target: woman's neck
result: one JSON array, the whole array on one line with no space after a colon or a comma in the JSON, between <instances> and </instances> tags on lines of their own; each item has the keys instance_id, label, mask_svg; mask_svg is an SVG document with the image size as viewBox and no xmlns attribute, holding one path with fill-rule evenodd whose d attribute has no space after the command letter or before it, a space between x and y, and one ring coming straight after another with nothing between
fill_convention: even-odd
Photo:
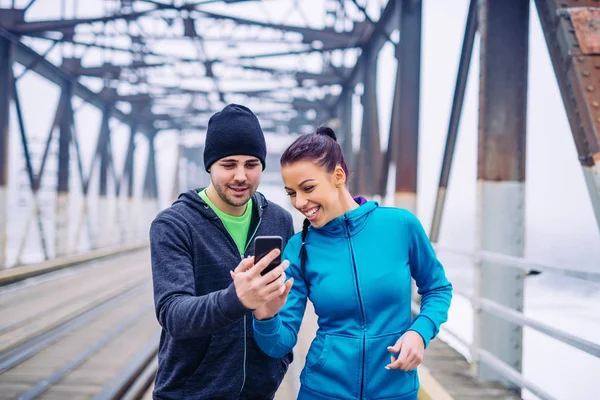
<instances>
[{"instance_id":1,"label":"woman's neck","mask_svg":"<svg viewBox=\"0 0 600 400\"><path fill-rule=\"evenodd\" d=\"M343 193L340 197L341 215L345 214L346 213L359 207L359 206L354 199L350 193L346 188Z\"/></svg>"}]
</instances>

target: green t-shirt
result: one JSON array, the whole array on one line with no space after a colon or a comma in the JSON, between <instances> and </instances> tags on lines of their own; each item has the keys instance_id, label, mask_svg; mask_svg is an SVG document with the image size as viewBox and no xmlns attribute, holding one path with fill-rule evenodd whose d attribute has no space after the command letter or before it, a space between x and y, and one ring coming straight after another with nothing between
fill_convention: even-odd
<instances>
[{"instance_id":1,"label":"green t-shirt","mask_svg":"<svg viewBox=\"0 0 600 400\"><path fill-rule=\"evenodd\" d=\"M248 202L244 214L240 216L233 216L223 212L212 203L206 194L206 189L198 192L199 196L206 202L222 221L225 227L237 246L241 256L243 257L245 248L246 247L247 237L251 221L252 209L252 197Z\"/></svg>"}]
</instances>

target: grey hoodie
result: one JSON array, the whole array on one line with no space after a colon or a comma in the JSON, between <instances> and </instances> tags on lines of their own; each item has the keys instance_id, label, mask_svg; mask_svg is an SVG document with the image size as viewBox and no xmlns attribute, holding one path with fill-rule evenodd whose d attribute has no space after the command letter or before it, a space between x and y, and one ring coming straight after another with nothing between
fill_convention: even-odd
<instances>
[{"instance_id":1,"label":"grey hoodie","mask_svg":"<svg viewBox=\"0 0 600 400\"><path fill-rule=\"evenodd\" d=\"M157 318L162 328L159 350L159 366L155 382L154 399L272 399L292 359L291 353L281 358L271 358L260 350L253 339L251 311L245 308L238 299L229 271L234 269L241 260L238 249L220 219L195 191L182 193L170 207L158 214L150 227L150 237L155 306ZM253 197L254 208L245 256L254 255L253 237L264 235L280 235L285 245L293 233L292 217L289 213L257 192Z\"/></svg>"}]
</instances>

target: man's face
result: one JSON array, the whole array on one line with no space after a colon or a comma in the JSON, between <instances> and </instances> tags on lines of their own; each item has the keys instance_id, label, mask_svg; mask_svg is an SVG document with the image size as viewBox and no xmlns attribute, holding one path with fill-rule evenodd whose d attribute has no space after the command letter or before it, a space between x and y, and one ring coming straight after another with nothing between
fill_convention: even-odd
<instances>
[{"instance_id":1,"label":"man's face","mask_svg":"<svg viewBox=\"0 0 600 400\"><path fill-rule=\"evenodd\" d=\"M245 205L256 191L260 182L262 170L262 165L259 159L253 156L237 155L225 157L215 162L210 168L210 176L212 184L220 198L229 206L240 207Z\"/></svg>"}]
</instances>

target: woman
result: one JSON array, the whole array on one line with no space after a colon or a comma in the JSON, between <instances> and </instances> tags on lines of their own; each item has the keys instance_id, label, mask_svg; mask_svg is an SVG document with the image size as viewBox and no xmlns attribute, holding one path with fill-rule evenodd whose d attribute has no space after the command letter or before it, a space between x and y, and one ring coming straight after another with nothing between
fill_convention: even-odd
<instances>
[{"instance_id":1,"label":"woman","mask_svg":"<svg viewBox=\"0 0 600 400\"><path fill-rule=\"evenodd\" d=\"M264 352L272 357L281 357L295 346L307 299L314 303L319 329L310 347L301 377L300 399L417 399L418 383L416 368L422 360L424 348L438 333L440 325L446 321L452 289L420 223L414 215L402 209L380 207L376 202L352 197L347 186L348 170L334 131L323 126L314 133L299 137L281 156L282 175L286 190L294 207L306 217L302 232L291 238L282 257L291 263L286 273L294 279L285 285L284 294L279 298L254 311L255 340ZM420 314L411 319L411 276L415 279L422 297Z\"/></svg>"}]
</instances>

